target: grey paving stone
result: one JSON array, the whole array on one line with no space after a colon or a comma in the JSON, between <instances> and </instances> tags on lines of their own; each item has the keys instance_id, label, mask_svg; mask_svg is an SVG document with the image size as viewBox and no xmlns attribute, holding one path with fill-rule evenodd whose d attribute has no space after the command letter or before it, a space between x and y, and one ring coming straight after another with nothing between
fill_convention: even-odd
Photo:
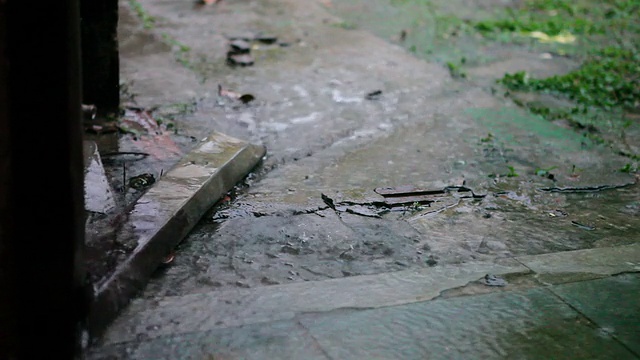
<instances>
[{"instance_id":1,"label":"grey paving stone","mask_svg":"<svg viewBox=\"0 0 640 360\"><path fill-rule=\"evenodd\" d=\"M543 283L552 284L566 283L603 277L624 272L640 271L640 242L631 245L560 252L547 254L515 257L518 261L537 273L536 277Z\"/></svg>"},{"instance_id":2,"label":"grey paving stone","mask_svg":"<svg viewBox=\"0 0 640 360\"><path fill-rule=\"evenodd\" d=\"M113 345L97 349L87 356L87 360L128 359L201 359L207 360L232 359L328 359L314 340L309 336L304 328L292 320L263 324L176 335Z\"/></svg>"},{"instance_id":3,"label":"grey paving stone","mask_svg":"<svg viewBox=\"0 0 640 360\"><path fill-rule=\"evenodd\" d=\"M356 311L338 311L331 314L306 315L301 321L330 356L335 359L571 359L635 359L634 355L624 348L621 344L580 315L546 289L539 288L521 292L501 293L433 301L379 309Z\"/></svg>"},{"instance_id":4,"label":"grey paving stone","mask_svg":"<svg viewBox=\"0 0 640 360\"><path fill-rule=\"evenodd\" d=\"M444 290L461 286L480 279L487 273L502 274L527 272L526 268L512 259L505 259L497 263L467 263L463 266L445 266L373 275L356 276L322 281L260 287L249 289L237 289L156 299L135 301L112 325L104 338L105 343L114 343L130 341L141 335L155 337L244 325L254 323L293 319L299 313L328 311L340 308L368 308L397 305L432 299Z\"/></svg>"},{"instance_id":5,"label":"grey paving stone","mask_svg":"<svg viewBox=\"0 0 640 360\"><path fill-rule=\"evenodd\" d=\"M560 285L552 287L553 291L577 309L607 332L615 337L636 354L640 356L640 274L625 274L604 279Z\"/></svg>"}]
</instances>

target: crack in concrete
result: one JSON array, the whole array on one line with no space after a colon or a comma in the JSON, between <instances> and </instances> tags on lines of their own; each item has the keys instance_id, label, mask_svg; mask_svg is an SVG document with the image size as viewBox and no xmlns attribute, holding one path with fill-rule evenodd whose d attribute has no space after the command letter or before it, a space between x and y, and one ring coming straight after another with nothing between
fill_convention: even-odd
<instances>
[{"instance_id":1,"label":"crack in concrete","mask_svg":"<svg viewBox=\"0 0 640 360\"><path fill-rule=\"evenodd\" d=\"M539 188L539 190L544 191L550 192L569 193L574 193L597 192L604 191L608 190L626 188L631 186L636 185L636 181L617 185L609 185L609 184L593 186L573 187L553 187Z\"/></svg>"}]
</instances>

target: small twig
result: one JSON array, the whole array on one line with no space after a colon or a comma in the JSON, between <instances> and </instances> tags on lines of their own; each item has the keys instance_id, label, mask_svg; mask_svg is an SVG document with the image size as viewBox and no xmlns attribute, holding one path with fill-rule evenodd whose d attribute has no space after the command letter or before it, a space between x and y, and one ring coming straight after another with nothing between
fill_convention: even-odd
<instances>
[{"instance_id":1,"label":"small twig","mask_svg":"<svg viewBox=\"0 0 640 360\"><path fill-rule=\"evenodd\" d=\"M456 203L450 205L444 206L438 209L419 214L419 215L409 218L408 221L413 221L424 217L431 214L436 214L444 211L451 208L458 206L462 200L458 199Z\"/></svg>"}]
</instances>

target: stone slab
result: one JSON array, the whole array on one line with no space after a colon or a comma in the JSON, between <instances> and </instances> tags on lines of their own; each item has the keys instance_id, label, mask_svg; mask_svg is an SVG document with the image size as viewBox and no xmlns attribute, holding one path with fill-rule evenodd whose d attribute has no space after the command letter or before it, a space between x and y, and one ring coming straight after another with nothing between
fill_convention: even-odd
<instances>
[{"instance_id":1,"label":"stone slab","mask_svg":"<svg viewBox=\"0 0 640 360\"><path fill-rule=\"evenodd\" d=\"M125 261L119 264L112 275L95 285L96 290L88 321L88 330L91 337L99 336L136 293L142 288L161 261L191 230L207 210L249 172L253 169L266 153L264 147L253 145L218 132L215 132L201 140L199 144L151 187L134 205L125 218L124 224L114 240L132 248Z\"/></svg>"}]
</instances>

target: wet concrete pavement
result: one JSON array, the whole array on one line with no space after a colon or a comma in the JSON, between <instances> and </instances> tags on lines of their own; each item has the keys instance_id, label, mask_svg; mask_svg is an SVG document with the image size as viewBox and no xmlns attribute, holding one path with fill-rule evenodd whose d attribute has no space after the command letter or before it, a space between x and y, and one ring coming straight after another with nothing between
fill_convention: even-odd
<instances>
[{"instance_id":1,"label":"wet concrete pavement","mask_svg":"<svg viewBox=\"0 0 640 360\"><path fill-rule=\"evenodd\" d=\"M550 280L575 271L560 270L570 260L554 261L542 273L517 259L592 248L604 251L595 256L612 260L605 265L627 264L630 268L604 273L637 272L640 256L634 251L623 261L606 255L610 248L637 244L640 202L635 176L617 171L629 160L573 131L532 116L478 82L453 80L444 66L419 60L401 48L362 30L348 30L316 0L224 1L212 7L196 7L189 1L144 1L139 2L156 21L153 30L144 30L124 5L121 39L146 45L131 47L123 53L123 77L142 106L195 102L195 112L176 122L181 132L196 137L213 129L267 147L267 157L229 202L211 210L184 240L172 265L160 271L114 327L134 335L109 335L94 356L113 355L135 358L305 358L314 356L340 358L475 358L501 358L548 358L544 352L556 348L570 355L577 343L592 344L578 349L588 358L601 349L602 358L633 358L634 341L612 335L602 324L560 295L564 286L606 286L628 278L629 289L611 294L623 300L638 295L636 275L559 285L549 282L522 280L523 287L512 292L420 302L482 278L506 261L506 274L549 273ZM468 191L449 191L429 201L385 206L375 188L409 185L433 191L462 184L478 196L470 196ZM233 68L225 64L229 35L273 33L282 44L252 43L254 66ZM293 308L285 318L269 317L274 308L246 308L243 301L259 293L256 303L280 300L280 306L304 297L306 289L333 288L320 308ZM245 105L218 95L218 85L237 92L253 94L257 99ZM160 44L163 37L188 46L189 52L177 52ZM398 278L382 291L367 293L374 284L386 282L385 277ZM415 273L426 275L407 281L414 293L396 288ZM462 320L448 324L445 315L457 308ZM525 70L540 63L514 61L510 66ZM373 310L351 310L370 297ZM352 295L356 302L338 302L340 292ZM553 179L535 174L538 169L552 169ZM187 309L198 316L188 320L181 304L193 304ZM481 269L467 277L459 276L478 264ZM370 100L364 95L380 89L380 96ZM399 298L387 304L385 294L397 294ZM264 320L243 322L243 318L264 316ZM569 277L572 281L590 279L594 276ZM638 319L638 309L630 306L631 316ZM349 291L362 288L363 298ZM443 279L435 281L433 275L443 271ZM506 69L494 65L495 76ZM434 287L414 287L421 281Z\"/></svg>"},{"instance_id":2,"label":"wet concrete pavement","mask_svg":"<svg viewBox=\"0 0 640 360\"><path fill-rule=\"evenodd\" d=\"M156 299L137 299L112 327L100 347L89 357L97 359L122 358L149 359L265 358L398 359L432 358L437 359L637 359L639 354L638 334L640 278L636 272L640 269L638 244L625 247L579 251L504 260L500 263L476 263L323 281L214 292ZM503 287L487 286L483 280L487 271L507 281Z\"/></svg>"}]
</instances>

